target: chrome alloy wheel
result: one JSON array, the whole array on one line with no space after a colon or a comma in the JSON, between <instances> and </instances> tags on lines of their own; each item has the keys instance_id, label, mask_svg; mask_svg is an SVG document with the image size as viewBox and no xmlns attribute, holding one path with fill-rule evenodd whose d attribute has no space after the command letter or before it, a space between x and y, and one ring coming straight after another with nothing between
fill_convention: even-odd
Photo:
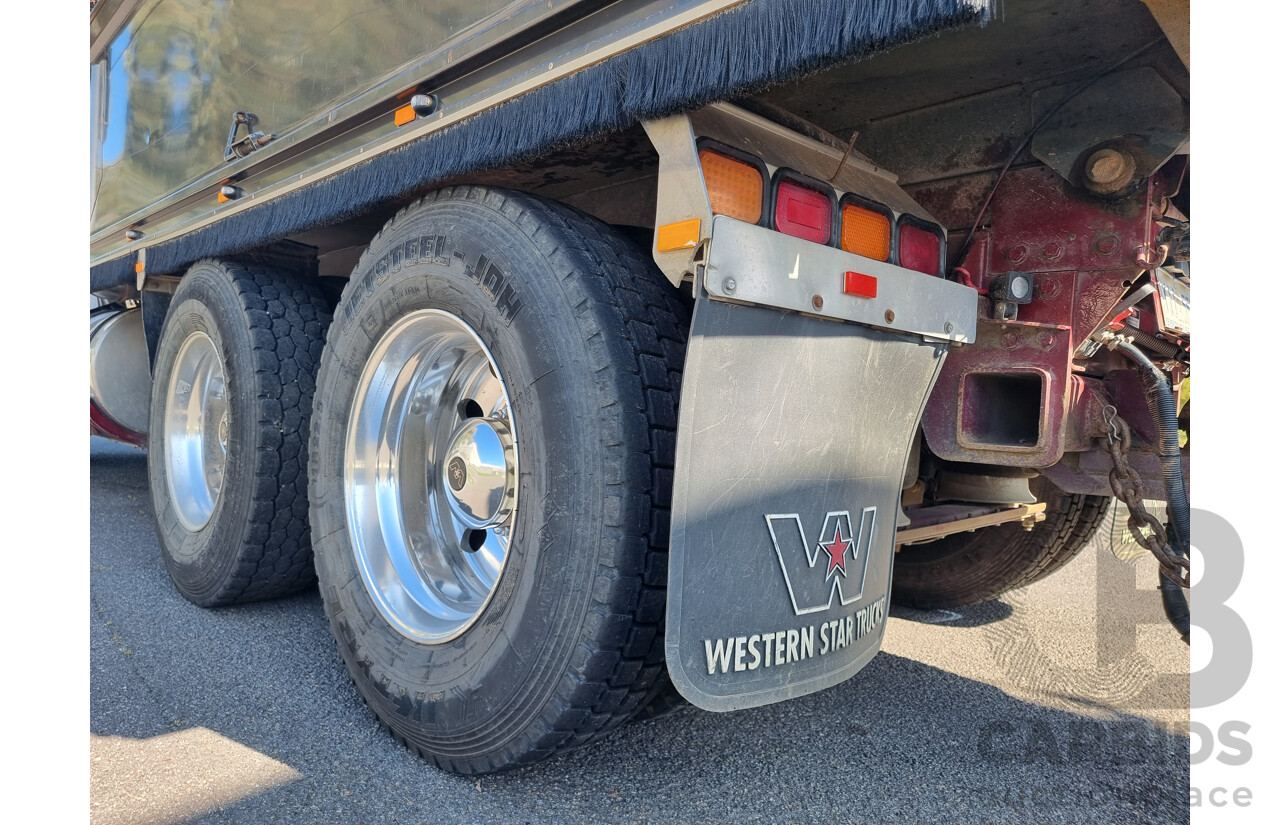
<instances>
[{"instance_id":1,"label":"chrome alloy wheel","mask_svg":"<svg viewBox=\"0 0 1280 825\"><path fill-rule=\"evenodd\" d=\"M455 638L474 623L493 595L507 559L515 516L518 472L516 432L506 388L492 355L473 329L455 314L429 308L410 313L393 325L378 342L359 377L347 426L344 468L344 490L348 527L357 563L366 588L385 619L402 635L421 643L440 643Z\"/></svg>"},{"instance_id":2,"label":"chrome alloy wheel","mask_svg":"<svg viewBox=\"0 0 1280 825\"><path fill-rule=\"evenodd\" d=\"M178 352L167 390L164 424L164 438L169 494L179 521L189 531L198 532L210 522L225 476L229 423L229 406L222 360L212 339L205 332L195 331L186 338Z\"/></svg>"}]
</instances>

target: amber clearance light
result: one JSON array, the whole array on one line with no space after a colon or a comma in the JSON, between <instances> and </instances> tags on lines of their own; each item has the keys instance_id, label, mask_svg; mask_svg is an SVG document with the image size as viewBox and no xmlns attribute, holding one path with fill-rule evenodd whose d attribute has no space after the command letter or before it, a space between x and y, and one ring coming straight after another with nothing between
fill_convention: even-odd
<instances>
[{"instance_id":1,"label":"amber clearance light","mask_svg":"<svg viewBox=\"0 0 1280 825\"><path fill-rule=\"evenodd\" d=\"M850 200L851 196L847 196L841 205L841 247L847 252L886 262L890 259L892 238L892 221L889 213Z\"/></svg>"},{"instance_id":2,"label":"amber clearance light","mask_svg":"<svg viewBox=\"0 0 1280 825\"><path fill-rule=\"evenodd\" d=\"M764 195L764 177L760 167L711 148L704 147L699 150L699 158L713 214L731 217L748 223L759 224L762 214Z\"/></svg>"}]
</instances>

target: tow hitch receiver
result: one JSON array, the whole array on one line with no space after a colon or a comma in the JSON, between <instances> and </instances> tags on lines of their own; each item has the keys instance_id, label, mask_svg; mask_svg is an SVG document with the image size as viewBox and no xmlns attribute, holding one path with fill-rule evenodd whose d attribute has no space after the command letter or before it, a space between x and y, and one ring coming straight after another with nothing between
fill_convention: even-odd
<instances>
[{"instance_id":1,"label":"tow hitch receiver","mask_svg":"<svg viewBox=\"0 0 1280 825\"><path fill-rule=\"evenodd\" d=\"M674 480L666 639L667 662L674 685L692 703L705 710L724 711L767 704L832 686L852 676L878 652L886 618L899 500L907 457L924 405L951 342L974 340L977 295L971 288L717 216L704 275L700 276L683 383ZM843 290L848 271L866 272L880 281L873 298ZM823 297L806 315L790 310L804 294Z\"/></svg>"}]
</instances>

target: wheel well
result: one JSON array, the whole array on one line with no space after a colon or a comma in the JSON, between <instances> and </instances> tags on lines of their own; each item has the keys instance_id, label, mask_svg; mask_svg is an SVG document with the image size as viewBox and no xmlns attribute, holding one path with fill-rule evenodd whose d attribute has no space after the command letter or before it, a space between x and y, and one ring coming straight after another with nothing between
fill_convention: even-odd
<instances>
[{"instance_id":1,"label":"wheel well","mask_svg":"<svg viewBox=\"0 0 1280 825\"><path fill-rule=\"evenodd\" d=\"M382 204L366 214L288 237L291 241L314 248L318 264L317 273L322 277L348 278L363 251L395 213L428 191L451 185L464 184L488 185L523 191L569 205L639 238L646 231L652 231L656 209L658 156L639 123L626 129L493 170L438 182Z\"/></svg>"}]
</instances>

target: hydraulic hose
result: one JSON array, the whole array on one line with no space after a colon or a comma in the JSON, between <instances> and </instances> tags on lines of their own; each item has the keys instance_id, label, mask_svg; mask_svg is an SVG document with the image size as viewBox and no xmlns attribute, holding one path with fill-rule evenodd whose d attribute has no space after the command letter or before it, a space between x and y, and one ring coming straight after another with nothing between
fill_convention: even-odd
<instances>
[{"instance_id":1,"label":"hydraulic hose","mask_svg":"<svg viewBox=\"0 0 1280 825\"><path fill-rule=\"evenodd\" d=\"M1169 381L1161 370L1136 346L1123 340L1113 346L1137 365L1150 411L1157 426L1159 440L1158 453L1161 465L1170 524L1169 534L1174 551L1186 558L1190 556L1190 506L1182 470L1181 452L1178 440L1177 407ZM1162 572L1158 583L1166 616L1187 643L1190 639L1190 618L1189 607L1181 586Z\"/></svg>"}]
</instances>

